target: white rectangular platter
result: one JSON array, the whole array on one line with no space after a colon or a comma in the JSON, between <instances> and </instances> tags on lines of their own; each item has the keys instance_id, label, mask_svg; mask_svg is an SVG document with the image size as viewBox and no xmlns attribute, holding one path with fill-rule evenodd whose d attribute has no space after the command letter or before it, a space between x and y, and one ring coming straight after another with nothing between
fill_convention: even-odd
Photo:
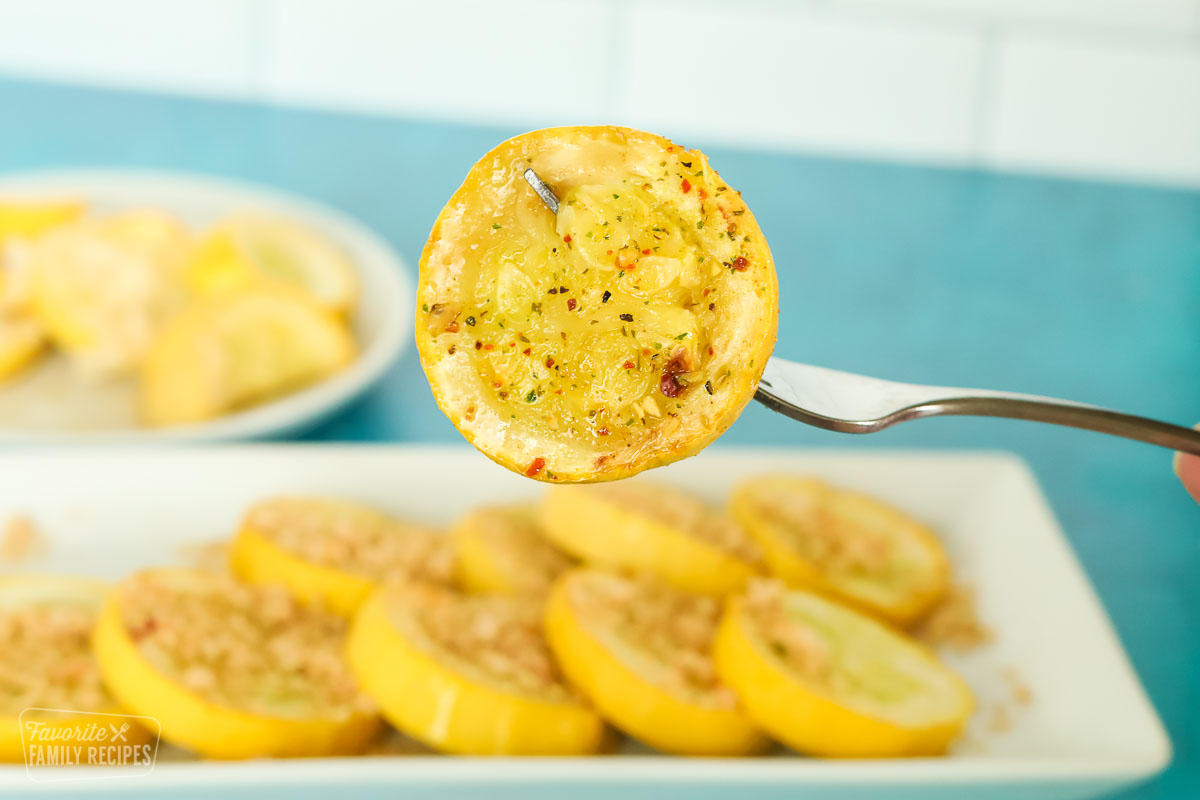
<instances>
[{"instance_id":1,"label":"white rectangular platter","mask_svg":"<svg viewBox=\"0 0 1200 800\"><path fill-rule=\"evenodd\" d=\"M163 755L151 776L104 780L102 771L64 770L70 781L31 784L22 765L0 766L0 796L97 791L160 797L297 798L332 796L418 798L480 797L497 798L770 798L1065 798L1088 797L1148 778L1166 767L1171 745L1104 613L1027 466L1009 454L987 452L829 451L711 448L702 455L653 472L652 479L682 485L719 504L735 482L758 473L783 470L817 475L842 485L872 493L933 526L947 547L958 578L975 587L981 618L996 634L993 642L962 657L947 656L975 690L980 707L963 741L945 759L824 761L787 754L755 759L680 759L633 751L587 759L479 759L415 756L219 763ZM22 571L70 572L116 578L140 566L180 562L180 547L229 535L249 503L273 493L318 493L351 497L424 522L445 524L472 504L536 497L542 488L463 447L307 445L254 445L205 448L0 452L0 518L27 515L50 542L46 554L20 565ZM1009 672L1015 670L1032 691L1032 703L1014 706ZM996 726L993 711L1006 704L1010 725Z\"/></svg>"}]
</instances>

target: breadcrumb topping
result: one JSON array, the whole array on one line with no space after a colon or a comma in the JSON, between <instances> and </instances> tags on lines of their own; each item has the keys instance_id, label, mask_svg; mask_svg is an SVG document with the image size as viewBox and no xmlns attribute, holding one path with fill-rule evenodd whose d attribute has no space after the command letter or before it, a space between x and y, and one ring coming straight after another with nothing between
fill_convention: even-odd
<instances>
[{"instance_id":1,"label":"breadcrumb topping","mask_svg":"<svg viewBox=\"0 0 1200 800\"><path fill-rule=\"evenodd\" d=\"M90 637L95 619L95 609L74 605L36 605L0 612L0 714L17 715L27 707L41 707L89 711L106 710L112 702L102 683L99 670L91 652Z\"/></svg>"},{"instance_id":2,"label":"breadcrumb topping","mask_svg":"<svg viewBox=\"0 0 1200 800\"><path fill-rule=\"evenodd\" d=\"M372 704L359 693L342 653L347 624L339 617L299 604L281 587L245 585L224 574L194 570L144 571L124 581L117 590L122 621L129 636L156 667L200 696L220 706L276 717L342 716L372 710Z\"/></svg>"},{"instance_id":3,"label":"breadcrumb topping","mask_svg":"<svg viewBox=\"0 0 1200 800\"><path fill-rule=\"evenodd\" d=\"M781 581L769 579L756 579L748 582L744 610L776 656L790 668L808 679L821 683L830 683L840 675L834 668L833 657L829 644L820 634L788 615L786 607L786 587Z\"/></svg>"},{"instance_id":4,"label":"breadcrumb topping","mask_svg":"<svg viewBox=\"0 0 1200 800\"><path fill-rule=\"evenodd\" d=\"M284 549L308 561L342 569L376 580L405 577L442 583L452 580L453 556L447 537L436 531L406 523L364 507L319 498L283 497L262 502L251 509L247 517L247 525Z\"/></svg>"},{"instance_id":5,"label":"breadcrumb topping","mask_svg":"<svg viewBox=\"0 0 1200 800\"><path fill-rule=\"evenodd\" d=\"M938 648L944 647L962 653L968 652L989 643L993 637L993 633L980 619L977 612L975 591L973 587L962 583L951 586L941 601L913 631L916 638L931 647Z\"/></svg>"},{"instance_id":6,"label":"breadcrumb topping","mask_svg":"<svg viewBox=\"0 0 1200 800\"><path fill-rule=\"evenodd\" d=\"M523 594L544 596L555 579L571 566L571 560L562 552L546 541L539 528L533 506L524 504L506 506L491 506L478 509L459 524L474 528L476 533L511 567L511 574L519 584L518 589Z\"/></svg>"},{"instance_id":7,"label":"breadcrumb topping","mask_svg":"<svg viewBox=\"0 0 1200 800\"><path fill-rule=\"evenodd\" d=\"M598 628L614 632L617 637L632 644L666 668L663 684L668 688L690 694L699 693L714 705L731 708L736 705L736 697L717 677L711 651L722 610L722 603L716 598L682 592L647 577L625 577L614 575L587 575L573 582L572 601L578 611L595 621Z\"/></svg>"},{"instance_id":8,"label":"breadcrumb topping","mask_svg":"<svg viewBox=\"0 0 1200 800\"><path fill-rule=\"evenodd\" d=\"M808 560L827 570L843 574L877 574L891 569L894 553L893 542L868 530L839 513L829 492L794 494L783 492L772 493L769 503L759 501L758 506L761 513L783 531Z\"/></svg>"},{"instance_id":9,"label":"breadcrumb topping","mask_svg":"<svg viewBox=\"0 0 1200 800\"><path fill-rule=\"evenodd\" d=\"M27 559L45 549L46 543L44 538L31 519L22 515L13 515L7 519L0 529L0 561L15 562Z\"/></svg>"},{"instance_id":10,"label":"breadcrumb topping","mask_svg":"<svg viewBox=\"0 0 1200 800\"><path fill-rule=\"evenodd\" d=\"M565 696L569 694L543 635L540 601L528 598L489 595L469 596L436 586L416 584L404 587L401 597L411 610L422 630L435 644L463 663L469 664L501 683L544 696Z\"/></svg>"}]
</instances>

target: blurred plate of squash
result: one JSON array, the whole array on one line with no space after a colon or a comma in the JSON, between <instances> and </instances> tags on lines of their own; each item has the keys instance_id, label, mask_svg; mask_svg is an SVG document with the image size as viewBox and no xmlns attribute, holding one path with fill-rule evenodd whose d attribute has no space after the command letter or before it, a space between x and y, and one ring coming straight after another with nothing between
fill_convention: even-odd
<instances>
[{"instance_id":1,"label":"blurred plate of squash","mask_svg":"<svg viewBox=\"0 0 1200 800\"><path fill-rule=\"evenodd\" d=\"M178 173L132 170L65 170L0 176L0 444L61 441L216 440L253 439L299 431L315 425L373 385L400 355L410 338L412 300L408 266L381 237L339 211L285 192L236 181Z\"/></svg>"}]
</instances>

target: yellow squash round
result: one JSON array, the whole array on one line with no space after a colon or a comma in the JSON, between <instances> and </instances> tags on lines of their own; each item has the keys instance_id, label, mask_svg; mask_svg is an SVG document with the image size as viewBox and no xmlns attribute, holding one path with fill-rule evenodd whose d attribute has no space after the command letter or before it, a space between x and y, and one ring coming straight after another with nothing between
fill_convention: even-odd
<instances>
[{"instance_id":1,"label":"yellow squash round","mask_svg":"<svg viewBox=\"0 0 1200 800\"><path fill-rule=\"evenodd\" d=\"M688 494L672 487L640 481L600 486L552 486L539 508L539 520L548 539L587 564L654 575L682 591L721 595L741 589L749 578L762 571L761 554L755 542L733 521Z\"/></svg>"},{"instance_id":2,"label":"yellow squash round","mask_svg":"<svg viewBox=\"0 0 1200 800\"><path fill-rule=\"evenodd\" d=\"M13 687L9 684L21 669L47 670L31 677L46 682L45 689L18 702L19 707L6 703L0 710L0 762L22 762L31 739L29 731L22 737L21 722L39 722L38 738L49 746L78 741L72 737L72 731L85 730L96 724L105 729L112 717L103 715L121 713L122 709L101 686L95 697L82 694L72 685L80 682L79 671L95 671L85 627L67 638L37 645L30 639L18 642L0 640L0 653L13 660L4 680L0 680L0 694L7 694ZM84 621L98 614L108 588L104 583L83 578L43 575L15 575L0 579L0 616L32 614L23 624L39 621L39 614L82 613ZM25 653L21 650L31 646L41 650L54 647L66 648L59 661L45 666L30 663L24 658L56 658L46 652ZM138 725L125 734L124 744L139 745L149 741L150 733ZM48 635L45 630L18 632L21 626L12 620L0 625L12 635L38 637ZM29 710L35 708L80 712L73 716ZM89 754L79 755L80 763L89 763ZM75 638L80 632L85 636L81 642ZM81 661L90 662L84 669ZM85 748L95 745L83 742Z\"/></svg>"},{"instance_id":3,"label":"yellow squash round","mask_svg":"<svg viewBox=\"0 0 1200 800\"><path fill-rule=\"evenodd\" d=\"M127 626L122 610L122 592L131 584L128 580L109 595L93 637L95 651L109 689L131 712L155 718L161 725L162 738L208 758L229 759L347 755L361 752L379 730L379 716L359 705L336 711L308 707L305 697L276 701L264 695L263 702L287 704L276 713L265 713L219 702L185 685L181 678L189 666L177 663L165 668L162 655L146 649ZM135 577L153 574L160 584L181 592L180 597L195 594L195 602L206 602L203 595L227 585L231 579L198 570L179 568L161 568Z\"/></svg>"},{"instance_id":4,"label":"yellow squash round","mask_svg":"<svg viewBox=\"0 0 1200 800\"><path fill-rule=\"evenodd\" d=\"M590 699L602 715L631 736L662 751L679 755L730 756L753 754L767 749L767 739L740 709L732 692L724 686L699 684L678 675L680 671L669 661L681 648L673 641L664 649L676 651L665 654L652 649L628 631L621 621L622 611L633 616L638 609L594 608L605 584L615 584L613 591L631 596L626 602L642 602L648 598L631 579L594 570L576 570L561 577L552 591L545 610L546 636L566 676ZM673 610L680 615L685 602L716 603L712 598L674 597ZM655 595L678 593L660 586ZM706 652L688 655L708 662ZM694 622L694 612L685 622Z\"/></svg>"},{"instance_id":5,"label":"yellow squash round","mask_svg":"<svg viewBox=\"0 0 1200 800\"><path fill-rule=\"evenodd\" d=\"M314 603L348 618L383 580L411 577L444 582L451 578L451 554L442 534L351 502L313 496L276 497L259 503L249 510L233 541L230 553L230 566L239 577L253 584L281 585L302 602Z\"/></svg>"},{"instance_id":6,"label":"yellow squash round","mask_svg":"<svg viewBox=\"0 0 1200 800\"><path fill-rule=\"evenodd\" d=\"M962 730L974 706L968 686L921 645L868 616L811 593L752 583L747 596L730 599L715 640L714 657L719 677L736 692L750 717L774 738L803 753L828 757L880 757L941 755Z\"/></svg>"},{"instance_id":7,"label":"yellow squash round","mask_svg":"<svg viewBox=\"0 0 1200 800\"><path fill-rule=\"evenodd\" d=\"M611 126L540 129L503 142L480 159L438 217L421 257L417 303L416 338L421 361L439 406L470 442L503 466L541 481L572 482L615 480L692 455L723 433L753 396L776 337L778 290L773 260L763 234L743 200L710 166L705 155L646 132ZM521 177L531 167L553 188L562 204L555 216Z\"/></svg>"},{"instance_id":8,"label":"yellow squash round","mask_svg":"<svg viewBox=\"0 0 1200 800\"><path fill-rule=\"evenodd\" d=\"M902 627L922 617L945 593L949 580L949 561L933 531L898 510L865 494L839 489L814 478L785 475L766 475L748 479L735 488L730 500L730 512L758 541L771 572L793 587L810 589L856 606Z\"/></svg>"},{"instance_id":9,"label":"yellow squash round","mask_svg":"<svg viewBox=\"0 0 1200 800\"><path fill-rule=\"evenodd\" d=\"M470 511L456 522L451 533L455 557L455 573L460 583L469 591L480 593L531 595L544 595L556 577L568 568L572 562L546 539L536 520L536 509L530 504L521 504L482 507Z\"/></svg>"},{"instance_id":10,"label":"yellow squash round","mask_svg":"<svg viewBox=\"0 0 1200 800\"><path fill-rule=\"evenodd\" d=\"M443 752L470 755L583 755L597 752L607 743L604 722L565 687L555 686L552 691L539 692L507 683L462 655L449 652L435 640L417 618L420 611L436 604L460 602L450 590L431 586L393 584L374 593L356 614L347 645L348 660L363 690L379 704L386 718L402 732ZM511 599L498 597L491 599L502 606Z\"/></svg>"}]
</instances>

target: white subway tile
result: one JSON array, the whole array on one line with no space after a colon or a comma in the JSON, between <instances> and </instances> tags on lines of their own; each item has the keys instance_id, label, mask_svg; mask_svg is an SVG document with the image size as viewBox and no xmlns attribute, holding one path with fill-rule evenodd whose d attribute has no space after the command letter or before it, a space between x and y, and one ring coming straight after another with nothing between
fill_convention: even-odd
<instances>
[{"instance_id":1,"label":"white subway tile","mask_svg":"<svg viewBox=\"0 0 1200 800\"><path fill-rule=\"evenodd\" d=\"M609 66L612 5L602 0L517 0L508 3L489 0L439 0L435 2L394 2L390 0L279 0L273 3L274 36L265 79L269 95L278 100L364 110L436 115L473 120L568 121L596 121L602 119L610 99Z\"/></svg>"},{"instance_id":2,"label":"white subway tile","mask_svg":"<svg viewBox=\"0 0 1200 800\"><path fill-rule=\"evenodd\" d=\"M646 3L631 7L621 71L624 120L673 134L699 135L742 143L960 161L970 157L976 92L980 71L981 41L962 31L926 30L840 19L793 9L708 6L694 9L663 3Z\"/></svg>"},{"instance_id":3,"label":"white subway tile","mask_svg":"<svg viewBox=\"0 0 1200 800\"><path fill-rule=\"evenodd\" d=\"M256 21L261 10L257 0L61 0L0 0L0 72L77 82L241 95L254 91Z\"/></svg>"},{"instance_id":4,"label":"white subway tile","mask_svg":"<svg viewBox=\"0 0 1200 800\"><path fill-rule=\"evenodd\" d=\"M1002 44L997 67L998 84L985 144L985 157L993 165L1157 180L1189 184L1200 183L1200 48L1119 46L1046 39L1015 39Z\"/></svg>"},{"instance_id":5,"label":"white subway tile","mask_svg":"<svg viewBox=\"0 0 1200 800\"><path fill-rule=\"evenodd\" d=\"M1183 33L1194 31L1200 23L1200 5L1194 0L835 0L837 7L844 9L860 9L870 11L931 12L949 17L1005 24L1040 23L1061 23L1074 26L1092 26L1131 30Z\"/></svg>"}]
</instances>

